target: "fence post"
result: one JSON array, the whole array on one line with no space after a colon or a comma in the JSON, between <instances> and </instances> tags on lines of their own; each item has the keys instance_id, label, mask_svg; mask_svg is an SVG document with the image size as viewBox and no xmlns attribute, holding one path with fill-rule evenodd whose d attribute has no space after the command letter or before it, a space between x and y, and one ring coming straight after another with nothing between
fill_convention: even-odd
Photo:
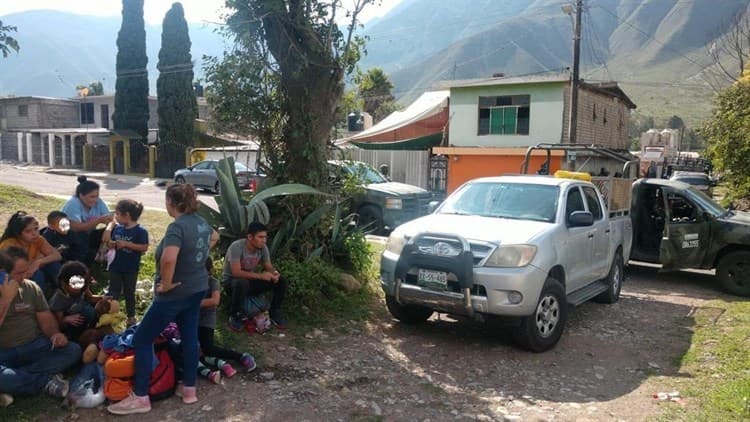
<instances>
[{"instance_id":1,"label":"fence post","mask_svg":"<svg viewBox=\"0 0 750 422\"><path fill-rule=\"evenodd\" d=\"M151 145L152 146L148 146L148 167L149 177L154 178L155 176L155 167L157 156L157 149L155 146Z\"/></svg>"},{"instance_id":2,"label":"fence post","mask_svg":"<svg viewBox=\"0 0 750 422\"><path fill-rule=\"evenodd\" d=\"M192 149L191 147L187 147L185 150L185 165L186 167L190 167L192 164Z\"/></svg>"},{"instance_id":3,"label":"fence post","mask_svg":"<svg viewBox=\"0 0 750 422\"><path fill-rule=\"evenodd\" d=\"M83 157L83 169L87 171L91 170L92 168L92 145L87 143L85 144L84 144L82 149ZM111 152L111 147L110 150Z\"/></svg>"}]
</instances>

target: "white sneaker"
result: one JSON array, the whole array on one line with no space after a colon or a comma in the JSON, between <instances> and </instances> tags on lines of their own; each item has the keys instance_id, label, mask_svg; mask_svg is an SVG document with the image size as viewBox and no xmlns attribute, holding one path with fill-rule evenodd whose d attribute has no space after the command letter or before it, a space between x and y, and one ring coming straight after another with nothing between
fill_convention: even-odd
<instances>
[{"instance_id":1,"label":"white sneaker","mask_svg":"<svg viewBox=\"0 0 750 422\"><path fill-rule=\"evenodd\" d=\"M10 395L5 393L0 393L0 408L8 407L9 406L14 402L14 398Z\"/></svg>"}]
</instances>

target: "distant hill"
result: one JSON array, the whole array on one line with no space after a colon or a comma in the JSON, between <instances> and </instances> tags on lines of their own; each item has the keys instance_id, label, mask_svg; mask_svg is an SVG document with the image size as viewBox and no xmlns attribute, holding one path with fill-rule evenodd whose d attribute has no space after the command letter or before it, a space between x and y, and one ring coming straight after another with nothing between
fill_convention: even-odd
<instances>
[{"instance_id":1,"label":"distant hill","mask_svg":"<svg viewBox=\"0 0 750 422\"><path fill-rule=\"evenodd\" d=\"M402 4L363 30L369 35L368 54L361 66L365 69L372 66L383 67L394 83L397 96L407 101L444 80L488 77L494 73L503 73L509 76L565 70L572 61L572 19L562 12L560 0L405 0ZM582 25L582 78L590 80L617 80L639 107L640 112L658 117L681 115L690 123L698 123L707 116L713 91L706 82L714 65L705 51L739 11L750 9L748 0L587 0Z\"/></svg>"},{"instance_id":2,"label":"distant hill","mask_svg":"<svg viewBox=\"0 0 750 422\"><path fill-rule=\"evenodd\" d=\"M75 86L79 84L88 85L91 81L102 81L106 93L114 93L116 78L115 74L116 40L121 22L121 17L105 17L85 16L55 11L30 11L2 17L3 23L16 26L19 30L12 35L18 40L21 48L19 54L12 54L6 59L0 58L0 95L32 95L62 97L76 96ZM202 75L201 62L202 55L219 55L224 49L223 38L214 32L214 26L188 24L192 46L191 50L197 78ZM156 95L156 82L158 75L156 68L161 40L161 25L146 25L150 95Z\"/></svg>"}]
</instances>

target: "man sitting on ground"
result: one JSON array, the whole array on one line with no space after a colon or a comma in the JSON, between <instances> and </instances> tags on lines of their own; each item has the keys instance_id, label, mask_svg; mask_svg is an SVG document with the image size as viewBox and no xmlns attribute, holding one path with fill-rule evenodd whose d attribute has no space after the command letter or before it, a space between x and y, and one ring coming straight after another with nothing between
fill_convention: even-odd
<instances>
[{"instance_id":1,"label":"man sitting on ground","mask_svg":"<svg viewBox=\"0 0 750 422\"><path fill-rule=\"evenodd\" d=\"M249 296L255 296L271 289L273 296L270 306L269 314L272 324L278 328L283 329L286 324L281 315L281 307L287 286L287 280L279 274L271 263L269 250L266 245L267 239L267 229L265 225L259 222L251 222L248 227L248 233L245 239L239 239L233 242L228 248L224 263L223 280L225 286L231 286L231 303L229 323L231 329L238 331L242 330L244 321L247 317L244 306L245 298Z\"/></svg>"},{"instance_id":2,"label":"man sitting on ground","mask_svg":"<svg viewBox=\"0 0 750 422\"><path fill-rule=\"evenodd\" d=\"M36 395L43 391L56 398L63 398L68 394L69 384L59 374L77 363L81 357L81 350L78 344L71 342L60 331L55 317L50 311L41 289L33 281L23 279L29 267L28 257L22 249L13 247L0 251L0 268L3 279L0 285L0 396L0 401L7 403L12 400L12 395Z\"/></svg>"}]
</instances>

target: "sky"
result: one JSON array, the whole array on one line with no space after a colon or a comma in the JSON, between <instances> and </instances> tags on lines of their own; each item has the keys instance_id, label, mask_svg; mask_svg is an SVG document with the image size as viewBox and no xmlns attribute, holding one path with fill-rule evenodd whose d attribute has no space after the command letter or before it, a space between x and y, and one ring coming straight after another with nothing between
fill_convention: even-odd
<instances>
[{"instance_id":1,"label":"sky","mask_svg":"<svg viewBox=\"0 0 750 422\"><path fill-rule=\"evenodd\" d=\"M0 16L18 12L43 9L66 11L78 14L105 16L121 16L122 0L0 0ZM188 22L220 22L220 9L224 4L224 0L181 0ZM148 24L160 24L174 0L144 0L144 18ZM376 0L376 4L368 6L362 14L363 22L383 15L403 0ZM352 0L344 0L345 4ZM12 22L5 22L5 24L12 24Z\"/></svg>"}]
</instances>

